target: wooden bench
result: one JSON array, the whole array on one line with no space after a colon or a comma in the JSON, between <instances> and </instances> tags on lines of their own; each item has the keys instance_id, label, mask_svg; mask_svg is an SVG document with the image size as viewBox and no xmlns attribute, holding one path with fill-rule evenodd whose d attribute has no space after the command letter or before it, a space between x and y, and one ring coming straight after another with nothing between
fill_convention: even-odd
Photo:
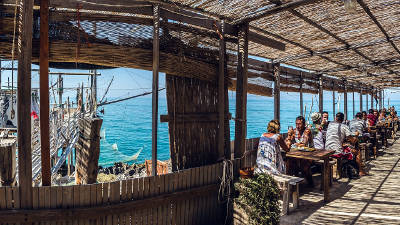
<instances>
[{"instance_id":1,"label":"wooden bench","mask_svg":"<svg viewBox=\"0 0 400 225\"><path fill-rule=\"evenodd\" d=\"M291 186L295 186L293 188L292 195L293 207L294 209L298 208L299 204L299 183L303 181L305 179L303 178L295 177L287 175L281 174L279 175L271 175L278 184L278 185L281 189L283 192L282 212L283 216L289 213L289 201L292 188Z\"/></svg>"},{"instance_id":2,"label":"wooden bench","mask_svg":"<svg viewBox=\"0 0 400 225\"><path fill-rule=\"evenodd\" d=\"M336 161L334 160L330 160L329 163L329 186L332 186L333 180L333 167L336 163ZM320 161L315 161L315 162L317 165L321 165L322 167L322 171L321 175L322 177L321 181L320 190L323 190L324 181L323 177L324 171L323 172L324 167L323 164L324 166L324 161L322 160L318 160Z\"/></svg>"}]
</instances>

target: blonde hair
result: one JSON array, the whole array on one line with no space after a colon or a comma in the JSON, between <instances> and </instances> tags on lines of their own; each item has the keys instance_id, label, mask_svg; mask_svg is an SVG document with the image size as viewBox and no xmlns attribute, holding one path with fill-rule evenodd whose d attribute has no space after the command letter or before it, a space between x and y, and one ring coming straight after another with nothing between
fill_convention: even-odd
<instances>
[{"instance_id":1,"label":"blonde hair","mask_svg":"<svg viewBox=\"0 0 400 225\"><path fill-rule=\"evenodd\" d=\"M270 133L279 133L280 129L280 122L277 120L271 120L268 124L267 131Z\"/></svg>"}]
</instances>

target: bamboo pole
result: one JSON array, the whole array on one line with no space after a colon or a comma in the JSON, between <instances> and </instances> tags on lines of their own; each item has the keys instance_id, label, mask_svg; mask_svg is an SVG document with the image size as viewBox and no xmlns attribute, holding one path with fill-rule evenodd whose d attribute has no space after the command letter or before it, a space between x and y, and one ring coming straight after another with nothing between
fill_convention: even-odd
<instances>
[{"instance_id":1,"label":"bamboo pole","mask_svg":"<svg viewBox=\"0 0 400 225\"><path fill-rule=\"evenodd\" d=\"M303 76L301 72L300 77L300 94L299 92L300 98L300 115L305 116L303 112Z\"/></svg>"},{"instance_id":2,"label":"bamboo pole","mask_svg":"<svg viewBox=\"0 0 400 225\"><path fill-rule=\"evenodd\" d=\"M323 79L322 75L319 75L319 93L318 91L319 95L319 110L322 115L323 109Z\"/></svg>"},{"instance_id":3,"label":"bamboo pole","mask_svg":"<svg viewBox=\"0 0 400 225\"><path fill-rule=\"evenodd\" d=\"M362 91L363 91L361 87L360 89L359 97L360 103L359 102L360 106L360 112L364 111L363 110L363 106Z\"/></svg>"},{"instance_id":4,"label":"bamboo pole","mask_svg":"<svg viewBox=\"0 0 400 225\"><path fill-rule=\"evenodd\" d=\"M355 90L353 85L352 99L353 101L352 100L353 106L353 118L355 114L355 93L354 89Z\"/></svg>"},{"instance_id":5,"label":"bamboo pole","mask_svg":"<svg viewBox=\"0 0 400 225\"><path fill-rule=\"evenodd\" d=\"M371 105L371 109L375 108L374 107L374 94L373 93L374 89L372 88L370 93L371 97L370 101Z\"/></svg>"},{"instance_id":6,"label":"bamboo pole","mask_svg":"<svg viewBox=\"0 0 400 225\"><path fill-rule=\"evenodd\" d=\"M247 77L248 61L248 38L249 28L248 24L241 24L238 29L238 54L236 92L236 108L235 131L234 158L239 158L243 156L245 149L245 143L247 124L247 109L247 87L248 81Z\"/></svg>"},{"instance_id":7,"label":"bamboo pole","mask_svg":"<svg viewBox=\"0 0 400 225\"><path fill-rule=\"evenodd\" d=\"M153 5L153 72L152 95L152 176L157 176L157 139L158 117L158 100L159 78L159 39L160 17L160 12L159 5Z\"/></svg>"},{"instance_id":8,"label":"bamboo pole","mask_svg":"<svg viewBox=\"0 0 400 225\"><path fill-rule=\"evenodd\" d=\"M1 84L2 78L2 61L0 58L0 91L2 88Z\"/></svg>"},{"instance_id":9,"label":"bamboo pole","mask_svg":"<svg viewBox=\"0 0 400 225\"><path fill-rule=\"evenodd\" d=\"M274 119L279 121L280 119L280 64L275 64L273 65L274 79Z\"/></svg>"},{"instance_id":10,"label":"bamboo pole","mask_svg":"<svg viewBox=\"0 0 400 225\"><path fill-rule=\"evenodd\" d=\"M33 11L33 0L20 1L19 26L20 31L18 38L18 85L18 99L17 103L18 127L17 135L18 143L18 161L20 200L20 207L27 209L32 208L32 161L31 138L31 71L32 45Z\"/></svg>"},{"instance_id":11,"label":"bamboo pole","mask_svg":"<svg viewBox=\"0 0 400 225\"><path fill-rule=\"evenodd\" d=\"M41 0L40 15L40 120L41 154L41 162L42 186L51 186L51 177L50 154L50 135L49 131L50 127L49 120L49 34L48 36L49 28L49 0Z\"/></svg>"},{"instance_id":12,"label":"bamboo pole","mask_svg":"<svg viewBox=\"0 0 400 225\"><path fill-rule=\"evenodd\" d=\"M218 120L219 120L218 139L218 150L219 156L217 157L221 159L225 157L226 157L224 148L225 140L225 136L224 132L225 128L225 81L224 83L225 75L225 62L226 46L224 38L224 21L222 21L219 28L220 28L220 32L221 36L219 42L219 66L218 89L218 111L219 115Z\"/></svg>"},{"instance_id":13,"label":"bamboo pole","mask_svg":"<svg viewBox=\"0 0 400 225\"><path fill-rule=\"evenodd\" d=\"M348 105L347 90L347 84L345 80L344 82L344 110L345 120L348 120Z\"/></svg>"},{"instance_id":14,"label":"bamboo pole","mask_svg":"<svg viewBox=\"0 0 400 225\"><path fill-rule=\"evenodd\" d=\"M332 94L332 98L333 112L332 110L333 114L333 118L335 118L335 113L336 115L335 110L336 102L334 101L336 101L335 97L335 93L334 86L335 85L333 81L332 85L333 87Z\"/></svg>"}]
</instances>

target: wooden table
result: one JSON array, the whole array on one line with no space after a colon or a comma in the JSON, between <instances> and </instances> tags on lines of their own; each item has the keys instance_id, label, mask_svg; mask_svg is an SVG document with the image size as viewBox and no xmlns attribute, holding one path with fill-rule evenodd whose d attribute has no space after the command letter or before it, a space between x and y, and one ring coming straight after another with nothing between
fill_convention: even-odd
<instances>
[{"instance_id":1,"label":"wooden table","mask_svg":"<svg viewBox=\"0 0 400 225\"><path fill-rule=\"evenodd\" d=\"M329 157L335 152L332 150L318 150L312 151L306 152L308 151L302 151L294 149L291 149L290 151L286 153L286 157L293 158L302 159L306 159L315 161L322 160L324 161L323 177L324 187L324 201L327 202L329 201Z\"/></svg>"}]
</instances>

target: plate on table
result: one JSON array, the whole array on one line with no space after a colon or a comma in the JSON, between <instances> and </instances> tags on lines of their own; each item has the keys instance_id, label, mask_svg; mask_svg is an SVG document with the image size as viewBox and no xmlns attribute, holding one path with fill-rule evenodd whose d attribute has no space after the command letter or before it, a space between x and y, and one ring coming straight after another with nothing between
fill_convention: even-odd
<instances>
[{"instance_id":1,"label":"plate on table","mask_svg":"<svg viewBox=\"0 0 400 225\"><path fill-rule=\"evenodd\" d=\"M309 152L315 151L315 148L303 147L297 147L296 149L300 151Z\"/></svg>"}]
</instances>

